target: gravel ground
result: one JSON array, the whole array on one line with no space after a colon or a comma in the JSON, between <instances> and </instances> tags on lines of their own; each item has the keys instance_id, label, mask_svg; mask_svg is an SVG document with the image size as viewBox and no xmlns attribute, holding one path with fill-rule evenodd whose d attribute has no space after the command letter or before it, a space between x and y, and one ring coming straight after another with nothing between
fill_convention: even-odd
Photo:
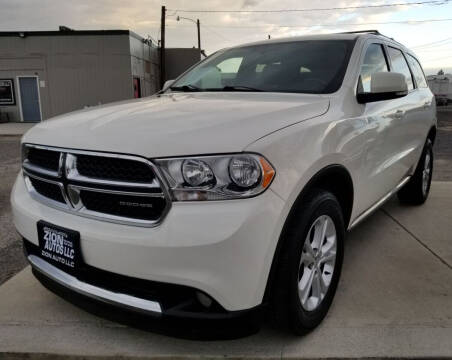
<instances>
[{"instance_id":1,"label":"gravel ground","mask_svg":"<svg viewBox=\"0 0 452 360\"><path fill-rule=\"evenodd\" d=\"M0 136L0 240L0 285L26 266L26 262L23 255L21 241L12 224L9 196L16 176L20 168L20 137L4 137ZM435 161L434 180L439 181L452 181L452 107L439 109L438 114L438 129L437 140L435 144Z\"/></svg>"}]
</instances>

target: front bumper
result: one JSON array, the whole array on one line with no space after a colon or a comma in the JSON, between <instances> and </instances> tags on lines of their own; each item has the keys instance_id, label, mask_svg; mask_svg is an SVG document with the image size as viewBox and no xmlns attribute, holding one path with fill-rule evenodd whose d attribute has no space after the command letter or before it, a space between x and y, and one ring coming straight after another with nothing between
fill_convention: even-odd
<instances>
[{"instance_id":1,"label":"front bumper","mask_svg":"<svg viewBox=\"0 0 452 360\"><path fill-rule=\"evenodd\" d=\"M88 267L127 278L173 285L195 289L210 296L225 312L232 312L251 309L262 303L275 248L282 224L283 201L270 190L253 199L198 203L175 203L165 220L159 227L145 228L109 223L81 217L51 208L32 199L26 189L21 173L14 187L11 199L15 224L18 232L34 246L38 245L37 222L42 220L80 232L83 261ZM143 308L157 306L148 302L141 306L142 297L123 293L116 287L112 293L125 295L120 300L111 294L102 292L105 301L121 304L122 300L127 299L127 306L137 304ZM71 279L59 274L68 281L74 292L89 292L88 296L97 297L99 290L84 286ZM50 270L38 261L33 265L37 272L39 267ZM134 299L126 298L131 295Z\"/></svg>"},{"instance_id":2,"label":"front bumper","mask_svg":"<svg viewBox=\"0 0 452 360\"><path fill-rule=\"evenodd\" d=\"M159 302L143 299L133 296L115 292L96 286L94 286L79 280L74 276L68 274L56 267L50 264L36 255L30 254L27 258L33 269L50 280L71 291L73 291L87 297L113 305L133 310L135 310L155 313L159 314L163 312Z\"/></svg>"}]
</instances>

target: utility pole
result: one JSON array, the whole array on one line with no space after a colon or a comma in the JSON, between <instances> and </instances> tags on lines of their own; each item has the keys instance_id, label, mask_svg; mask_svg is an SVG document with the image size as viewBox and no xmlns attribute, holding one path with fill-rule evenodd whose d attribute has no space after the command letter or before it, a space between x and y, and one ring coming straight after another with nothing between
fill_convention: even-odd
<instances>
[{"instance_id":1,"label":"utility pole","mask_svg":"<svg viewBox=\"0 0 452 360\"><path fill-rule=\"evenodd\" d=\"M200 21L198 18L196 23L197 25L198 44L198 47L200 53L201 51L201 46L200 29Z\"/></svg>"},{"instance_id":2,"label":"utility pole","mask_svg":"<svg viewBox=\"0 0 452 360\"><path fill-rule=\"evenodd\" d=\"M162 5L161 12L161 32L160 53L160 85L162 89L166 79L165 58L165 27L166 11L166 7Z\"/></svg>"}]
</instances>

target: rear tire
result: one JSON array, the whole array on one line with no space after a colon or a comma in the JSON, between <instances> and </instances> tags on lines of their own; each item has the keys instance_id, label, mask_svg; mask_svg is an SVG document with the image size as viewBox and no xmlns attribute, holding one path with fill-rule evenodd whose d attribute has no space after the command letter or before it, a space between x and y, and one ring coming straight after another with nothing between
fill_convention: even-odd
<instances>
[{"instance_id":1,"label":"rear tire","mask_svg":"<svg viewBox=\"0 0 452 360\"><path fill-rule=\"evenodd\" d=\"M315 328L323 320L329 309L335 294L341 271L343 258L345 230L341 207L336 197L332 193L319 189L315 189L303 201L302 206L291 216L281 239L283 246L280 255L279 263L271 296L272 313L278 326L287 328L298 335L304 334Z\"/></svg>"},{"instance_id":2,"label":"rear tire","mask_svg":"<svg viewBox=\"0 0 452 360\"><path fill-rule=\"evenodd\" d=\"M401 203L413 205L420 205L424 203L428 197L430 189L433 171L433 148L431 140L427 139L419 162L413 175L406 185L398 192L398 197Z\"/></svg>"}]
</instances>

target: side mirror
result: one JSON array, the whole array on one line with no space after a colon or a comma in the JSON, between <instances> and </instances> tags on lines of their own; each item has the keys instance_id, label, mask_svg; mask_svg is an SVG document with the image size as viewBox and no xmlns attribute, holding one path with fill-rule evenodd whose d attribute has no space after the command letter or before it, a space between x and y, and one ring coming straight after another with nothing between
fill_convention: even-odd
<instances>
[{"instance_id":1,"label":"side mirror","mask_svg":"<svg viewBox=\"0 0 452 360\"><path fill-rule=\"evenodd\" d=\"M371 92L359 92L357 95L358 102L362 104L372 102L394 99L406 96L408 92L405 76L401 73L387 72L380 72L371 74Z\"/></svg>"},{"instance_id":2,"label":"side mirror","mask_svg":"<svg viewBox=\"0 0 452 360\"><path fill-rule=\"evenodd\" d=\"M171 80L169 80L165 81L165 82L162 89L165 90L171 86L174 82L175 80L173 79Z\"/></svg>"}]
</instances>

